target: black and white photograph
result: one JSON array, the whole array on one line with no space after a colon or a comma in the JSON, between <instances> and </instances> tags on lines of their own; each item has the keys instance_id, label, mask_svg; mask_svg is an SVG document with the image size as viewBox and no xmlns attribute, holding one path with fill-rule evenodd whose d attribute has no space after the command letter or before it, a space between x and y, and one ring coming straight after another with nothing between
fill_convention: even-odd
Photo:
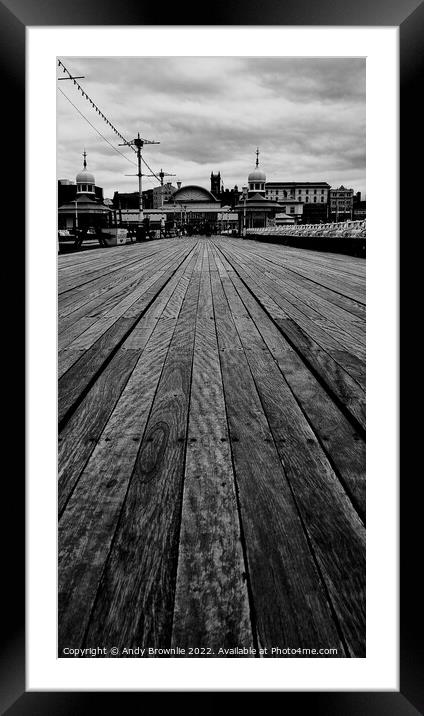
<instances>
[{"instance_id":1,"label":"black and white photograph","mask_svg":"<svg viewBox=\"0 0 424 716\"><path fill-rule=\"evenodd\" d=\"M362 57L83 57L57 57L58 488L58 658L366 658L365 464L366 369L366 59Z\"/></svg>"},{"instance_id":2,"label":"black and white photograph","mask_svg":"<svg viewBox=\"0 0 424 716\"><path fill-rule=\"evenodd\" d=\"M337 716L416 716L423 711L417 548L421 523L414 470L400 476L399 291L400 248L420 233L411 187L419 185L419 98L422 86L423 0L269 2L202 6L154 5L125 0L64 3L0 0L0 52L4 137L3 264L13 279L4 311L6 356L6 441L13 468L4 480L3 623L0 668L0 711L10 716L136 712L146 706L146 693L197 693L238 692L276 692L279 709ZM25 330L19 329L19 306L23 307ZM420 284L409 270L408 288Z\"/></svg>"}]
</instances>

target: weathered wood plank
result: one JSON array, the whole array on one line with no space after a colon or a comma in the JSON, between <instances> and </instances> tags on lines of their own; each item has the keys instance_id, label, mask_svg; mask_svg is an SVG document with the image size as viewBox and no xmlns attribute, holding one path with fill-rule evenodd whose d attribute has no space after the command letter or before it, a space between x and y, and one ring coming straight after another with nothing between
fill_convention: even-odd
<instances>
[{"instance_id":1,"label":"weathered wood plank","mask_svg":"<svg viewBox=\"0 0 424 716\"><path fill-rule=\"evenodd\" d=\"M259 643L264 646L310 647L315 644L331 646L339 649L340 658L344 653L324 587L314 561L294 500L251 374L245 354L239 340L218 273L211 271L212 287L224 390L246 547L250 581L254 604Z\"/></svg>"},{"instance_id":2,"label":"weathered wood plank","mask_svg":"<svg viewBox=\"0 0 424 716\"><path fill-rule=\"evenodd\" d=\"M270 280L267 276L268 272L261 266L252 266L241 261L233 256L233 261L253 279L284 312L286 318L291 319L304 332L357 382L361 388L365 388L365 376L364 349L359 342L349 338L345 331L340 332L334 324L303 304L293 301L293 297L289 295L273 275Z\"/></svg>"},{"instance_id":3,"label":"weathered wood plank","mask_svg":"<svg viewBox=\"0 0 424 716\"><path fill-rule=\"evenodd\" d=\"M190 646L218 648L245 645L338 648L338 657L365 655L364 554L365 482L364 405L365 270L364 261L250 241L193 238L100 250L59 257L60 287L67 287L60 297L60 355L61 387L70 391L59 447L59 654L62 646Z\"/></svg>"},{"instance_id":4,"label":"weathered wood plank","mask_svg":"<svg viewBox=\"0 0 424 716\"><path fill-rule=\"evenodd\" d=\"M350 413L361 428L365 430L365 395L360 386L332 356L328 353L302 328L292 319L288 315L274 299L261 286L256 278L252 278L252 273L232 258L232 263L240 277L245 283L285 336L298 351L314 372L328 387L341 403Z\"/></svg>"},{"instance_id":5,"label":"weathered wood plank","mask_svg":"<svg viewBox=\"0 0 424 716\"><path fill-rule=\"evenodd\" d=\"M258 244L257 242L243 241L243 250L251 250L253 258L256 252L262 255L268 254L268 259L274 262L277 260L292 271L333 291L360 303L365 304L365 262L361 259L357 259L360 272L357 278L351 273L344 274L338 265L340 264L339 257L332 255L326 255L311 251L295 249L276 245ZM354 263L353 257L349 257L348 266ZM230 241L229 245L237 245L235 241Z\"/></svg>"},{"instance_id":6,"label":"weathered wood plank","mask_svg":"<svg viewBox=\"0 0 424 716\"><path fill-rule=\"evenodd\" d=\"M223 266L224 273L221 280L241 343L244 348L251 372L279 454L319 565L348 648L352 656L365 657L365 537L363 525L345 491L330 465L315 435L294 398L286 382L229 279Z\"/></svg>"},{"instance_id":7,"label":"weathered wood plank","mask_svg":"<svg viewBox=\"0 0 424 716\"><path fill-rule=\"evenodd\" d=\"M86 639L87 644L100 643L121 647L138 645L163 647L171 643L172 623L179 536L189 400L195 328L200 276L200 264L198 264L187 290L167 355L156 394L112 546L103 574Z\"/></svg>"},{"instance_id":8,"label":"weathered wood plank","mask_svg":"<svg viewBox=\"0 0 424 716\"><path fill-rule=\"evenodd\" d=\"M365 521L365 443L324 389L280 332L276 331L273 323L240 280L233 274L231 279L268 348L283 374L302 410L339 475L342 482L356 507L361 518Z\"/></svg>"},{"instance_id":9,"label":"weathered wood plank","mask_svg":"<svg viewBox=\"0 0 424 716\"><path fill-rule=\"evenodd\" d=\"M121 280L116 280L113 285L104 292L95 293L93 297L82 297L76 304L64 310L61 316L59 336L77 321L88 316L98 316L103 315L117 304L122 299L133 295L138 291L134 298L148 285L150 285L171 265L173 260L181 253L181 247L168 254L162 261L156 260L152 263L142 264L137 267L134 273ZM100 284L104 284L103 280Z\"/></svg>"},{"instance_id":10,"label":"weathered wood plank","mask_svg":"<svg viewBox=\"0 0 424 716\"><path fill-rule=\"evenodd\" d=\"M59 524L59 648L71 644L82 646L90 615L139 450L176 323L188 287L195 257L186 266L158 320L130 378L81 475ZM143 343L141 334L135 346L142 347ZM137 353L133 348L126 349L129 354Z\"/></svg>"},{"instance_id":11,"label":"weathered wood plank","mask_svg":"<svg viewBox=\"0 0 424 716\"><path fill-rule=\"evenodd\" d=\"M58 418L60 424L62 421L105 363L114 349L134 327L136 323L150 304L163 288L184 260L188 251L179 256L176 263L168 270L161 274L160 278L136 300L125 312L68 370L59 380L59 403Z\"/></svg>"},{"instance_id":12,"label":"weathered wood plank","mask_svg":"<svg viewBox=\"0 0 424 716\"><path fill-rule=\"evenodd\" d=\"M207 253L203 265L196 325L191 395L178 567L172 636L172 645L187 648L194 645L212 650L204 656L217 656L220 648L250 647L254 645L249 609L247 586L231 455L214 318Z\"/></svg>"},{"instance_id":13,"label":"weathered wood plank","mask_svg":"<svg viewBox=\"0 0 424 716\"><path fill-rule=\"evenodd\" d=\"M158 310L164 319L170 315L176 317L181 306L180 291L187 286L182 283L180 289L176 291L182 276L192 268L193 263L186 259L157 300L157 305L150 307L118 351L107 368L103 371L60 434L59 441L59 513L60 515L87 461L92 453L119 396L129 378L130 386L134 387L134 382L130 377L132 371L146 345L149 341L159 321ZM151 346L157 346L158 342L155 334L143 360L154 360L156 353ZM160 341L161 352L163 356L164 343ZM134 378L138 378L140 370L136 369Z\"/></svg>"}]
</instances>

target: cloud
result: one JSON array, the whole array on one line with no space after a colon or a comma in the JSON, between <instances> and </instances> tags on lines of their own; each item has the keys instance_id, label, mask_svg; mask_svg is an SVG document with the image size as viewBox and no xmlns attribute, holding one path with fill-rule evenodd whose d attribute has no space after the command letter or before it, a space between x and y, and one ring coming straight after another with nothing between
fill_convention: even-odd
<instances>
[{"instance_id":1,"label":"cloud","mask_svg":"<svg viewBox=\"0 0 424 716\"><path fill-rule=\"evenodd\" d=\"M156 173L161 168L176 175L183 182L209 186L210 172L220 170L225 186L243 185L254 163L256 145L261 149L261 164L269 180L327 181L333 185L346 184L365 193L365 60L360 58L323 59L275 58L183 58L61 58L72 72L83 75L82 86L116 127L131 140L139 130L142 137L160 141L160 145L145 145L143 156ZM71 82L61 82L57 85L105 138L101 137L59 91L57 105L57 169L59 178L74 178L81 165L83 147L87 149L89 166L108 197L116 190L129 191L137 189L136 178L124 176L135 171L133 151L126 147L119 147L120 141L80 95ZM143 179L145 188L157 184L157 179Z\"/></svg>"}]
</instances>

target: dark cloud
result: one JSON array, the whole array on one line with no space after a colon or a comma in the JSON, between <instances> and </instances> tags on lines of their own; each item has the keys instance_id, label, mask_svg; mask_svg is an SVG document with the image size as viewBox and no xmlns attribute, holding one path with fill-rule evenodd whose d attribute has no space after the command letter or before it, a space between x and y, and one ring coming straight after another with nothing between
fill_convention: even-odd
<instances>
[{"instance_id":1,"label":"dark cloud","mask_svg":"<svg viewBox=\"0 0 424 716\"><path fill-rule=\"evenodd\" d=\"M226 186L243 185L254 162L256 145L261 148L261 162L269 180L324 180L334 185L342 183L365 192L365 60L360 58L186 58L62 58L71 71L86 76L80 83L118 129L128 138L133 138L138 130L145 137L160 141L160 145L144 147L144 157L156 173L161 167L175 174L182 182L208 185L210 172L220 170ZM116 190L136 190L136 179L124 176L134 172L135 167L102 139L58 91L58 177L72 179L80 167L83 148L87 149L90 168L109 197ZM135 157L131 150L118 146L120 141L102 121L70 82L59 82L59 86L86 117L110 142L133 162ZM144 178L144 186L156 185L156 179Z\"/></svg>"}]
</instances>

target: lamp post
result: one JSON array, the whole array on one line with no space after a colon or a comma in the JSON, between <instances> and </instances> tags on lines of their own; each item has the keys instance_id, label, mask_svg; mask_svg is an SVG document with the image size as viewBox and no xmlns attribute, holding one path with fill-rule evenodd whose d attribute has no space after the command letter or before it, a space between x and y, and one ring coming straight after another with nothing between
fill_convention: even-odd
<instances>
[{"instance_id":1,"label":"lamp post","mask_svg":"<svg viewBox=\"0 0 424 716\"><path fill-rule=\"evenodd\" d=\"M244 204L243 215L243 228L242 233L243 239L246 235L246 202L248 193L248 189L247 186L243 186L242 189L243 200Z\"/></svg>"},{"instance_id":2,"label":"lamp post","mask_svg":"<svg viewBox=\"0 0 424 716\"><path fill-rule=\"evenodd\" d=\"M125 143L118 146L135 146L137 154L137 163L138 171L136 175L138 178L139 212L138 215L138 223L141 228L144 216L143 211L142 178L143 174L141 170L141 151L142 147L146 144L159 144L160 142L140 138L140 134L138 133L137 137L133 140L129 142L123 142Z\"/></svg>"}]
</instances>

